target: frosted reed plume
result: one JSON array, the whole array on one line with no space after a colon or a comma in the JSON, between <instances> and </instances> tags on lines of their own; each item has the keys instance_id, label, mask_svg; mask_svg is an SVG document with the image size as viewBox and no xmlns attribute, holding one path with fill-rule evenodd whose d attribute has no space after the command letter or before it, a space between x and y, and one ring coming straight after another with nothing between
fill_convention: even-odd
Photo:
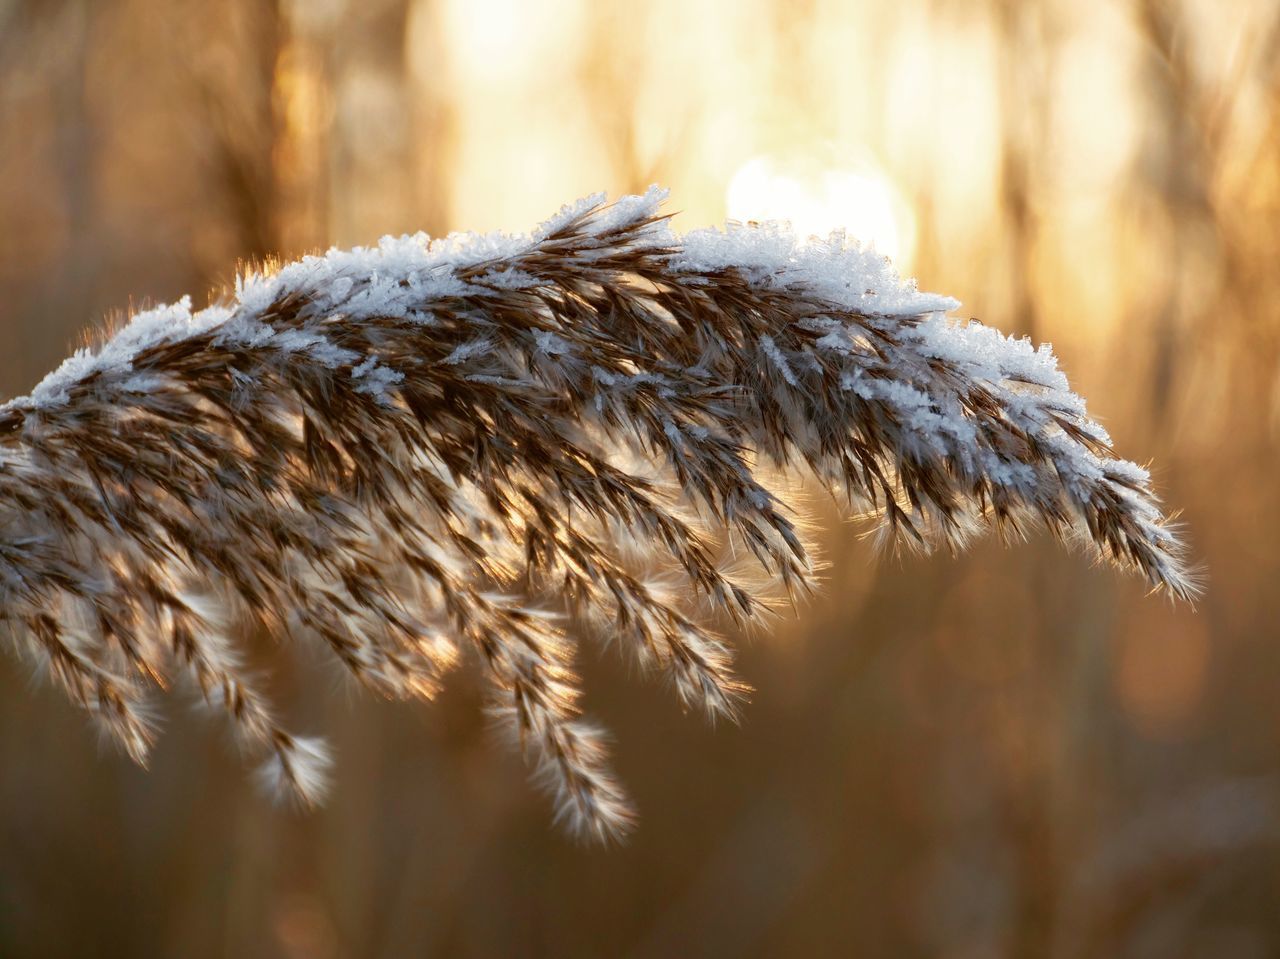
<instances>
[{"instance_id":1,"label":"frosted reed plume","mask_svg":"<svg viewBox=\"0 0 1280 959\"><path fill-rule=\"evenodd\" d=\"M1097 554L1184 598L1193 592L1178 540L1158 508L1143 468L1117 458L1045 348L945 316L957 304L900 281L884 259L835 237L802 245L772 224L673 235L658 207L666 194L658 189L608 205L597 195L567 207L528 236L408 236L243 276L228 302L193 313L189 300L140 313L95 351L80 350L27 395L0 406L0 614L19 646L33 650L60 684L142 763L154 736L146 697L184 671L228 714L238 737L267 757L264 779L310 804L322 796L328 760L322 743L286 732L246 673L232 626L252 622L271 633L320 641L363 683L388 696L430 698L464 653L477 659L492 680L494 712L510 725L574 831L608 839L629 827L631 808L609 772L600 733L580 718L571 637L596 632L668 675L683 703L713 715L732 715L745 690L708 619L748 624L769 606L757 577L791 593L808 588L814 571L790 510L766 485L767 470L792 470L818 479L907 543L957 545L986 526L1015 535L1038 523L1064 539L1080 532Z\"/></svg>"}]
</instances>

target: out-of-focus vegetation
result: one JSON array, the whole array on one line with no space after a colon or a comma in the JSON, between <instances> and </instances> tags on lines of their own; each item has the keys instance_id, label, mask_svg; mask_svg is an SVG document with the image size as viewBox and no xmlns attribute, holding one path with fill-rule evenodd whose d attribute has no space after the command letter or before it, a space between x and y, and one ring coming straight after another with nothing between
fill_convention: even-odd
<instances>
[{"instance_id":1,"label":"out-of-focus vegetation","mask_svg":"<svg viewBox=\"0 0 1280 959\"><path fill-rule=\"evenodd\" d=\"M641 830L622 850L578 849L551 828L516 756L490 749L478 691L462 682L427 710L348 693L325 663L305 661L271 676L297 727L328 731L342 756L331 802L313 816L274 810L261 800L211 726L174 711L148 774L99 749L81 716L12 659L0 671L0 955L366 956L617 955L1274 956L1280 948L1280 604L1274 584L1280 571L1280 12L1270 0L986 0L624 2L485 0L226 0L6 0L0 17L0 395L21 394L111 309L230 282L236 263L413 230L527 228L568 199L600 188L635 192L656 179L672 187L679 228L784 212L806 227L844 226L872 235L928 288L955 295L987 323L1050 341L1127 456L1150 456L1210 578L1198 610L1172 606L1037 539L1009 550L987 541L959 559L877 561L834 505L815 495L812 508L831 566L825 593L743 650L741 671L759 690L741 728L708 729L605 654L585 661L589 708L618 734L617 765L643 809Z\"/></svg>"}]
</instances>

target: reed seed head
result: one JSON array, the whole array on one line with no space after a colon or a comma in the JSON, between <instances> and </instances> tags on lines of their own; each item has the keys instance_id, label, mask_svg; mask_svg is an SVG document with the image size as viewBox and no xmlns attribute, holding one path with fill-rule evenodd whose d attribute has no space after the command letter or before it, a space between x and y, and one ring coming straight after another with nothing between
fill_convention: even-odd
<instances>
[{"instance_id":1,"label":"reed seed head","mask_svg":"<svg viewBox=\"0 0 1280 959\"><path fill-rule=\"evenodd\" d=\"M594 632L670 678L682 703L713 716L733 716L746 691L710 618L748 625L769 612L772 595L810 589L815 567L793 512L767 481L778 470L815 479L879 522L889 541L955 547L988 527L1010 536L1040 525L1062 539L1080 535L1097 555L1184 599L1197 591L1176 532L1160 510L1144 469L1119 458L1058 369L1050 350L947 315L957 304L900 280L886 260L839 237L803 243L769 223L674 235L654 189L607 205L600 194L566 207L529 235L385 238L377 248L334 251L242 277L226 302L193 312L189 300L140 313L96 350L80 350L27 395L0 406L0 615L15 639L141 763L154 736L146 702L181 671L227 714L240 739L266 757L262 781L309 804L322 796L329 760L323 743L286 732L246 671L229 623L247 615L273 632L323 644L360 682L387 696L429 699L463 656L478 661L493 682L493 714L512 729L572 830L602 840L624 834L634 816L610 772L600 731L580 718L573 640Z\"/></svg>"}]
</instances>

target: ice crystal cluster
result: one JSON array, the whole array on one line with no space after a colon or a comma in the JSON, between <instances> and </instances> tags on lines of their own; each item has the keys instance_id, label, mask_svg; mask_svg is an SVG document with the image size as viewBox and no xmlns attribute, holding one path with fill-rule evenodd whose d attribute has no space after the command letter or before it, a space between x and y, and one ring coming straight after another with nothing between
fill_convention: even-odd
<instances>
[{"instance_id":1,"label":"ice crystal cluster","mask_svg":"<svg viewBox=\"0 0 1280 959\"><path fill-rule=\"evenodd\" d=\"M1178 539L1159 509L1144 469L1116 457L1048 350L947 315L957 304L900 280L885 259L838 236L800 243L777 224L673 234L656 189L607 204L600 194L566 207L529 235L404 236L243 276L225 302L193 313L189 300L140 313L96 349L79 351L30 392L0 407L0 616L12 636L140 762L154 738L148 698L183 673L228 714L238 737L265 757L263 780L309 804L322 796L328 763L323 743L284 730L246 669L239 638L250 628L321 644L362 683L387 696L430 698L454 664L472 659L492 681L494 713L511 726L571 829L604 839L624 832L633 813L609 771L600 732L581 718L573 663L576 638L598 636L668 676L685 705L730 716L743 695L726 643L710 628L756 621L776 597L808 588L814 570L791 508L768 485L769 476L792 473L823 483L902 542L955 545L988 526L1009 535L1039 524L1183 597L1193 591Z\"/></svg>"}]
</instances>

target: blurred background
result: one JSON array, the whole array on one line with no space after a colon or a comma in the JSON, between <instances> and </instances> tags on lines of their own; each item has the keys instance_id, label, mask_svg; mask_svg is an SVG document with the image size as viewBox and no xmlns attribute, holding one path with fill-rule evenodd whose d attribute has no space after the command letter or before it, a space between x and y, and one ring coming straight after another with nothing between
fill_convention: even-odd
<instances>
[{"instance_id":1,"label":"blurred background","mask_svg":"<svg viewBox=\"0 0 1280 959\"><path fill-rule=\"evenodd\" d=\"M1014 956L1280 956L1280 498L1280 10L1274 0L555 0L0 0L0 397L25 393L95 322L134 305L222 288L240 264L410 231L526 229L578 195L670 185L677 228L780 215L809 232L845 226L989 325L1054 343L1063 365L1128 457L1155 460L1158 486L1182 513L1210 590L1193 613L1037 538L1012 550L987 541L960 558L882 560L822 497L812 507L830 569L824 593L769 635L744 639L740 670L758 690L741 726L709 729L662 688L587 645L587 708L616 734L616 763L644 816L638 834L620 850L581 849L550 826L548 805L486 725L479 688L464 673L434 705L390 704L345 688L329 665L291 651L277 657L271 683L299 729L329 734L339 755L332 801L310 816L263 802L220 728L172 700L149 774L99 745L83 717L15 658L0 663L0 956Z\"/></svg>"}]
</instances>

